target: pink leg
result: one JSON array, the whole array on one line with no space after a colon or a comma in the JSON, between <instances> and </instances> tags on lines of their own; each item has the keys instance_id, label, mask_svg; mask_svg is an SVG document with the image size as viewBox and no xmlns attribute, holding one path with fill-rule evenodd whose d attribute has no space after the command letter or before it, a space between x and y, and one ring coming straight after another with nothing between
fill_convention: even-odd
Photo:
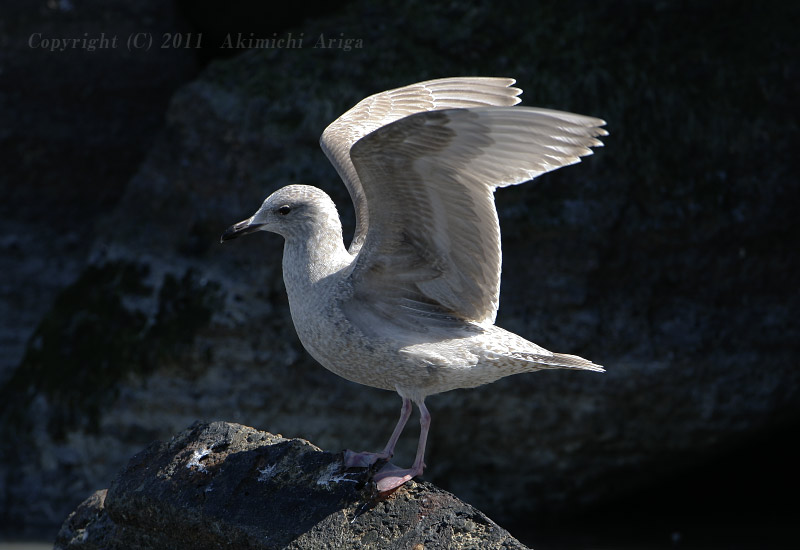
<instances>
[{"instance_id":1,"label":"pink leg","mask_svg":"<svg viewBox=\"0 0 800 550\"><path fill-rule=\"evenodd\" d=\"M411 400L407 398L403 398L400 418L386 446L382 452L378 453L362 452L358 453L348 450L345 451L344 462L346 467L368 467L380 460L387 460L392 457L397 442L411 414L412 410Z\"/></svg>"},{"instance_id":2,"label":"pink leg","mask_svg":"<svg viewBox=\"0 0 800 550\"><path fill-rule=\"evenodd\" d=\"M391 464L386 464L373 478L377 484L378 492L389 492L399 487L416 476L421 475L425 467L424 458L427 438L431 420L431 416L423 402L418 402L421 417L420 422L421 429L415 461L410 469L401 469Z\"/></svg>"}]
</instances>

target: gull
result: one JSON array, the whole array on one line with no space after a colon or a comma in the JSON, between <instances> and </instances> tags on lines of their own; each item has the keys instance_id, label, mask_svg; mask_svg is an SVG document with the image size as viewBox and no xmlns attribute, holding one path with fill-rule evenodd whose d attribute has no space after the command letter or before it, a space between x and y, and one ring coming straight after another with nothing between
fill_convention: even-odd
<instances>
[{"instance_id":1,"label":"gull","mask_svg":"<svg viewBox=\"0 0 800 550\"><path fill-rule=\"evenodd\" d=\"M431 416L424 402L427 396L455 389L476 387L511 375L545 369L574 369L603 372L604 368L578 356L551 352L494 324L499 302L501 259L500 229L494 201L495 188L523 183L552 170L576 163L602 142L604 120L555 110L517 106L521 92L510 78L460 77L426 81L368 96L327 127L320 138L321 147L345 183L355 207L356 225L352 243L345 249L340 219L334 201L320 189L305 185L288 185L269 195L254 215L226 229L220 242L258 231L269 231L284 236L282 270L293 322L302 345L324 367L349 381L397 392L402 399L400 418L385 448L379 453L344 451L345 467L369 467L383 463L373 477L379 492L388 494L422 472ZM412 402L420 411L420 434L415 460L409 469L400 468L388 462L412 411Z\"/></svg>"}]
</instances>

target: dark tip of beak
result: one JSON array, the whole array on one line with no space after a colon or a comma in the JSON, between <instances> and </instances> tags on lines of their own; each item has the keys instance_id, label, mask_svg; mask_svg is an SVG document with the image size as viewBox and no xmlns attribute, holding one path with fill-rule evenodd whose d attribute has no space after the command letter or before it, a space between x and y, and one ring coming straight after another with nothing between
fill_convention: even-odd
<instances>
[{"instance_id":1,"label":"dark tip of beak","mask_svg":"<svg viewBox=\"0 0 800 550\"><path fill-rule=\"evenodd\" d=\"M240 236L255 232L264 224L255 223L255 224L249 222L249 220L245 220L229 227L222 235L220 239L220 243L237 238Z\"/></svg>"}]
</instances>

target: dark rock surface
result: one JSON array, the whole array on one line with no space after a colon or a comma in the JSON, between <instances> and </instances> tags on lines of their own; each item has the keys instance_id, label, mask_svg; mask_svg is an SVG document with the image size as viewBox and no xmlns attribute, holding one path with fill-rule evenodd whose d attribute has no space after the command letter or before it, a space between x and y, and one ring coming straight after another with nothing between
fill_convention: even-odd
<instances>
[{"instance_id":1,"label":"dark rock surface","mask_svg":"<svg viewBox=\"0 0 800 550\"><path fill-rule=\"evenodd\" d=\"M527 548L479 511L431 484L411 482L386 498L376 499L366 469L343 470L342 453L325 452L304 440L289 439L236 424L219 422L195 425L166 443L156 442L133 457L108 490L98 491L88 498L66 519L56 540L56 550L160 550L164 548L194 550L225 548L258 549L323 549L327 548L523 550Z\"/></svg>"},{"instance_id":2,"label":"dark rock surface","mask_svg":"<svg viewBox=\"0 0 800 550\"><path fill-rule=\"evenodd\" d=\"M498 324L555 351L580 354L606 366L608 374L548 372L505 379L487 387L435 396L427 402L433 416L425 477L507 524L608 508L608 500L638 491L657 502L662 492L650 489L721 455L736 456L759 440L790 441L800 418L800 371L795 367L800 345L797 235L800 186L791 160L800 129L791 114L798 91L797 9L766 2L756 13L744 2L649 3L623 0L598 3L540 2L500 10L494 3L436 4L413 0L383 3L354 2L338 14L304 22L305 48L251 51L213 64L173 96L158 139L133 141L148 154L130 181L97 177L100 158L130 168L130 157L105 148L84 161L61 155L54 171L87 183L60 196L57 177L40 193L14 187L2 211L56 214L88 197L106 197L108 212L85 211L51 230L43 217L6 223L15 229L0 241L10 315L4 316L16 349L1 391L0 525L56 525L86 494L109 483L131 454L153 439L165 439L197 419L222 418L315 441L324 448L380 449L392 430L400 404L397 396L344 382L314 363L296 341L280 276L281 239L265 234L219 246L219 232L253 212L268 193L288 183L318 184L336 199L346 223L353 219L346 192L316 143L326 124L369 93L428 78L469 74L514 76L525 91L523 103L604 117L610 124L606 147L580 164L497 194L503 237L504 266ZM705 509L740 518L779 499L752 499L722 482ZM313 48L319 33L363 39L363 48ZM413 422L399 445L397 462L410 464L417 435ZM740 470L755 486L772 464L768 455ZM38 148L19 145L12 156L28 160ZM81 243L79 252L67 255L60 243ZM117 141L101 138L88 143L110 147Z\"/></svg>"}]
</instances>

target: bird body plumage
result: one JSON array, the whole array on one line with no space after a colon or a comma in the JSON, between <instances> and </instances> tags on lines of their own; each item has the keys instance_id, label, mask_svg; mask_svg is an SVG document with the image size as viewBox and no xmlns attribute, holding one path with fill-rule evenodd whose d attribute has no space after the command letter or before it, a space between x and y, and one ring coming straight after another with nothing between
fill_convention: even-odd
<instances>
[{"instance_id":1,"label":"bird body plumage","mask_svg":"<svg viewBox=\"0 0 800 550\"><path fill-rule=\"evenodd\" d=\"M517 106L521 90L512 87L513 79L467 77L424 82L370 96L345 113L323 132L320 144L348 188L356 210L356 232L348 250L344 245L338 211L329 196L315 187L291 184L271 194L252 218L234 225L222 236L225 240L260 229L284 235L283 275L295 328L304 347L322 366L353 382L398 392L403 399L402 418L383 453L349 453L345 461L350 465L365 465L390 456L414 402L421 410L422 433L414 466L404 471L388 464L375 476L379 490L390 491L421 472L430 416L423 402L428 395L486 384L509 375L555 368L602 371L602 367L577 356L553 353L494 324L499 301L501 256L499 224L493 196L495 188L522 183L561 166L575 163L601 143L603 120L564 112Z\"/></svg>"}]
</instances>

